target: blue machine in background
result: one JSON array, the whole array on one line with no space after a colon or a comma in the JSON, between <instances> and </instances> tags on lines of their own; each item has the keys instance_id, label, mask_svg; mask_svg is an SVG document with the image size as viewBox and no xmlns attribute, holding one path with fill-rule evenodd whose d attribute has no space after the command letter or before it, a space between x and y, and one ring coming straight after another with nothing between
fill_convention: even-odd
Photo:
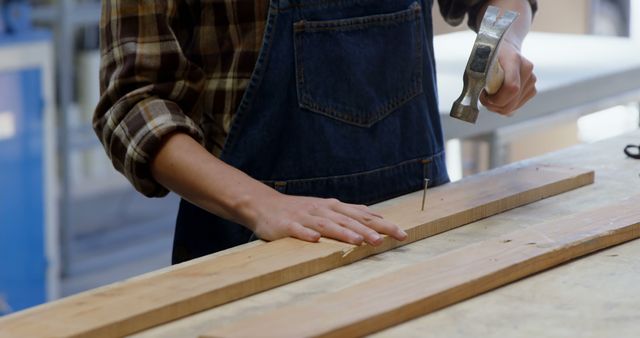
<instances>
[{"instance_id":1,"label":"blue machine in background","mask_svg":"<svg viewBox=\"0 0 640 338\"><path fill-rule=\"evenodd\" d=\"M0 315L22 309L45 302L48 297L48 287L47 228L47 219L46 168L44 120L45 104L43 92L43 69L36 63L27 60L23 66L16 65L15 55L30 55L34 51L27 46L50 41L50 34L32 29L29 16L30 9L26 1L0 1L0 185Z\"/></svg>"},{"instance_id":2,"label":"blue machine in background","mask_svg":"<svg viewBox=\"0 0 640 338\"><path fill-rule=\"evenodd\" d=\"M36 99L41 93L41 72L37 69L9 72L0 72L0 125L0 167L0 297L4 298L5 311L22 309L45 301L46 260L44 250L44 211L43 207L44 193L43 170L42 101Z\"/></svg>"},{"instance_id":3,"label":"blue machine in background","mask_svg":"<svg viewBox=\"0 0 640 338\"><path fill-rule=\"evenodd\" d=\"M0 31L4 34L18 34L30 31L31 29L31 8L26 0L0 0Z\"/></svg>"}]
</instances>

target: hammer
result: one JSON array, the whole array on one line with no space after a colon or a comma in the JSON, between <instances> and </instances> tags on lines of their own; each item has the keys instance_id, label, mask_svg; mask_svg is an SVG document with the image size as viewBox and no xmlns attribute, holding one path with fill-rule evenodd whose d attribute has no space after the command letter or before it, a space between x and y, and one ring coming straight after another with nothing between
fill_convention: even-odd
<instances>
[{"instance_id":1,"label":"hammer","mask_svg":"<svg viewBox=\"0 0 640 338\"><path fill-rule=\"evenodd\" d=\"M496 6L489 6L486 11L477 35L470 57L466 66L463 80L464 86L461 94L453 105L449 116L471 123L475 123L479 114L478 105L479 97L483 89L489 94L494 94L501 88L504 78L504 72L497 59L497 51L505 34L520 14L513 11L506 11L502 17L498 18L500 11Z\"/></svg>"}]
</instances>

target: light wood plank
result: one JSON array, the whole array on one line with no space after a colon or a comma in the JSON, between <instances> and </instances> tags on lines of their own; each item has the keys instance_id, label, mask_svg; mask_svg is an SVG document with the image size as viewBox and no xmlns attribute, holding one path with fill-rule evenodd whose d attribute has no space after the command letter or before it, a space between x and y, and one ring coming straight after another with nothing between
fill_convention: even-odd
<instances>
[{"instance_id":1,"label":"light wood plank","mask_svg":"<svg viewBox=\"0 0 640 338\"><path fill-rule=\"evenodd\" d=\"M231 325L208 333L202 338L227 337L257 337L266 335L276 337L348 337L365 335L423 315L581 256L640 237L640 195L622 202L524 229L493 239L466 246L354 286L318 297L302 304L285 307L250 318L243 319Z\"/></svg>"},{"instance_id":2,"label":"light wood plank","mask_svg":"<svg viewBox=\"0 0 640 338\"><path fill-rule=\"evenodd\" d=\"M419 192L386 202L374 207L387 218L403 226L409 235L409 240L400 243L387 237L382 245L375 248L365 245L358 247L325 239L318 243L307 243L292 239L286 239L250 246L243 250L206 257L131 280L91 291L0 319L0 336L6 334L12 337L109 337L126 335L206 309L356 261L365 257L416 241L507 210L592 183L594 179L594 172L581 169L550 166L525 165L495 170L454 183L431 189L428 194L427 211L420 212L421 196Z\"/></svg>"},{"instance_id":3,"label":"light wood plank","mask_svg":"<svg viewBox=\"0 0 640 338\"><path fill-rule=\"evenodd\" d=\"M515 337L544 336L567 337L636 337L640 320L640 259L640 239L609 248L527 278L457 304L378 332L371 336L380 338L397 337ZM577 166L594 170L597 174L596 184L505 212L411 244L314 276L254 295L136 333L131 338L163 338L186 337L195 338L215 328L225 326L239 319L273 310L288 304L299 304L319 295L343 289L425 260L440 254L537 224L600 207L606 203L621 200L640 192L639 162L625 157L619 150L640 137L640 131L601 142L575 147L526 161L532 163Z\"/></svg>"}]
</instances>

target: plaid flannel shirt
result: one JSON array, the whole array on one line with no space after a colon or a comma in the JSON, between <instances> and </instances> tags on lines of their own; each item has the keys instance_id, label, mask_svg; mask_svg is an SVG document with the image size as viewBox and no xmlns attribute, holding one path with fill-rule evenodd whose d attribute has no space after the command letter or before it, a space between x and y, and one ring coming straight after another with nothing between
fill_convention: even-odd
<instances>
[{"instance_id":1,"label":"plaid flannel shirt","mask_svg":"<svg viewBox=\"0 0 640 338\"><path fill-rule=\"evenodd\" d=\"M164 196L169 191L155 181L150 172L150 162L160 148L165 137L173 132L182 132L190 135L216 156L220 154L235 112L250 78L261 46L268 8L268 0L138 0L103 0L100 30L101 67L100 71L101 97L93 118L93 127L115 168L126 176L137 190L147 196ZM470 27L474 28L475 18L485 0L439 0L441 14L450 24L459 25L468 13ZM536 0L530 0L532 8L536 10Z\"/></svg>"}]
</instances>

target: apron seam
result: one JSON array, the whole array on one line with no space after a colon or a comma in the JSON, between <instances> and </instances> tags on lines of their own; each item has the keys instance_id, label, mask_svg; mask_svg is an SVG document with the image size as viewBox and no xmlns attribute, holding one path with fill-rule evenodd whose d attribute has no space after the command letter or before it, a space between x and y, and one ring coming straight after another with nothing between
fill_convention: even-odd
<instances>
[{"instance_id":1,"label":"apron seam","mask_svg":"<svg viewBox=\"0 0 640 338\"><path fill-rule=\"evenodd\" d=\"M281 182L292 183L302 183L311 182L319 180L344 179L361 175L375 174L415 162L421 162L426 166L433 163L433 159L444 155L444 150L439 150L441 151L428 156L422 156L407 160L394 164L374 169L358 172L348 174L327 176L320 176L311 178L297 179L280 179L262 180L260 181L266 184L276 184Z\"/></svg>"}]
</instances>

